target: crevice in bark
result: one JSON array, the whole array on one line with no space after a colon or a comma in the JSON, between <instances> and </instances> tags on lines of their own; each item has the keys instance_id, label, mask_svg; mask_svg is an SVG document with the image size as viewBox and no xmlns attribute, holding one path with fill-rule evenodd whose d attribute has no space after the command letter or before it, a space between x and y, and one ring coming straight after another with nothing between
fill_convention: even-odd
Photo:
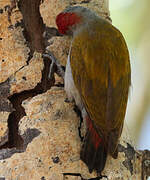
<instances>
[{"instance_id":1,"label":"crevice in bark","mask_svg":"<svg viewBox=\"0 0 150 180\"><path fill-rule=\"evenodd\" d=\"M87 4L91 2L91 0L83 0L83 2L82 0L80 4Z\"/></svg>"},{"instance_id":2,"label":"crevice in bark","mask_svg":"<svg viewBox=\"0 0 150 180\"><path fill-rule=\"evenodd\" d=\"M17 147L15 148L22 149L23 147L23 140L19 134L18 129L18 124L21 118L26 115L24 108L21 105L24 100L30 97L33 97L39 94L46 92L54 83L54 81L48 81L47 79L49 71L47 64L51 62L47 60L44 60L44 68L42 72L42 77L41 82L37 84L37 86L33 89L24 91L20 93L13 94L12 96L8 97L13 106L14 111L11 113L10 114L8 120L8 127L9 131L8 138L8 142L1 146L0 149Z\"/></svg>"},{"instance_id":3,"label":"crevice in bark","mask_svg":"<svg viewBox=\"0 0 150 180\"><path fill-rule=\"evenodd\" d=\"M20 153L25 152L26 149L28 145L35 137L39 136L41 132L37 129L35 128L31 128L33 129L28 128L24 133L22 136L24 141L23 148L21 149L20 147L19 149L15 147L11 148L4 148L0 150L0 160L5 160L3 159L10 158L13 154L17 153Z\"/></svg>"},{"instance_id":4,"label":"crevice in bark","mask_svg":"<svg viewBox=\"0 0 150 180\"><path fill-rule=\"evenodd\" d=\"M123 161L123 165L130 171L131 175L133 175L133 165L132 161L134 160L135 156L135 151L133 147L128 143L127 142L127 147L125 147L120 144L118 146L118 151L120 152L124 152L126 157L128 157L124 160L126 161Z\"/></svg>"},{"instance_id":5,"label":"crevice in bark","mask_svg":"<svg viewBox=\"0 0 150 180\"><path fill-rule=\"evenodd\" d=\"M8 138L8 142L1 146L0 149L9 148L13 148L22 149L24 145L23 139L22 138L19 134L18 130L18 125L21 118L26 115L24 108L21 105L24 100L30 97L32 97L45 92L54 84L55 80L54 78L48 79L49 69L51 62L48 58L43 58L44 66L44 68L42 72L42 77L41 82L37 84L37 85L34 89L28 90L18 93L12 95L8 94L6 98L8 98L11 103L13 107L13 112L10 113L8 120L8 127L9 131ZM43 34L45 26L44 26L42 18L40 14L39 8L41 0L21 0L18 2L18 6L23 16L23 21L17 23L14 27L20 26L24 27L24 29L23 33L27 43L30 49L29 57L27 60L27 65L28 65L31 58L32 58L34 51L35 51L43 53L45 49Z\"/></svg>"},{"instance_id":6,"label":"crevice in bark","mask_svg":"<svg viewBox=\"0 0 150 180\"><path fill-rule=\"evenodd\" d=\"M23 17L23 21L25 26L26 37L28 42L29 42L29 46L32 53L36 50L38 52L44 53L45 47L43 35L45 29L45 25L43 24L43 20L40 14L39 8L40 6L41 0L20 0L18 3L18 7L21 12Z\"/></svg>"},{"instance_id":7,"label":"crevice in bark","mask_svg":"<svg viewBox=\"0 0 150 180\"><path fill-rule=\"evenodd\" d=\"M63 176L72 176L81 177L81 180L99 180L103 178L109 179L107 177L107 176L100 175L100 176L93 178L88 179L84 179L80 173L63 173Z\"/></svg>"},{"instance_id":8,"label":"crevice in bark","mask_svg":"<svg viewBox=\"0 0 150 180\"><path fill-rule=\"evenodd\" d=\"M79 118L80 118L80 122L78 127L78 131L81 142L83 142L84 136L83 138L81 130L82 128L83 118L81 112L77 106L75 104L74 109L74 110Z\"/></svg>"}]
</instances>

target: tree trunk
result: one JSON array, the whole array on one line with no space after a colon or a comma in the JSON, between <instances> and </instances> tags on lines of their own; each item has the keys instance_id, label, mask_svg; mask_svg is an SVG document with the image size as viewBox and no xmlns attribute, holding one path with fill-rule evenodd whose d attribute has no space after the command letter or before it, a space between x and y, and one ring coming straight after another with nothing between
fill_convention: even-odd
<instances>
[{"instance_id":1,"label":"tree trunk","mask_svg":"<svg viewBox=\"0 0 150 180\"><path fill-rule=\"evenodd\" d=\"M89 7L105 18L110 21L108 6L108 0L82 1L84 0L46 0L40 5L40 0L19 0L18 5L20 12L12 8L9 12L10 19L7 19L7 12L4 10L8 8L7 2L0 2L1 9L0 20L0 44L1 48L0 53L2 58L0 66L0 92L1 99L0 108L1 112L0 123L1 132L0 137L0 179L5 179L9 180L13 179L24 180L28 179L37 180L59 180L67 179L72 180L74 179L79 180L102 179L94 172L90 174L86 165L80 159L80 148L82 143L79 134L81 123L80 117L75 112L73 103L65 103L65 93L63 89L63 81L59 77L55 75L55 82L55 87L50 88L54 83L48 79L48 72L50 64L49 59L43 59L41 53L43 53L48 43L48 47L64 66L67 58L70 40L65 37L60 37L56 29L55 20L56 15L69 5L79 5ZM119 179L146 179L150 174L150 152L146 150L144 151L136 151L130 142L126 133L123 133L119 146L119 155L117 160L108 157L105 169L104 168L103 175L112 180ZM10 26L10 22L13 24Z\"/></svg>"}]
</instances>

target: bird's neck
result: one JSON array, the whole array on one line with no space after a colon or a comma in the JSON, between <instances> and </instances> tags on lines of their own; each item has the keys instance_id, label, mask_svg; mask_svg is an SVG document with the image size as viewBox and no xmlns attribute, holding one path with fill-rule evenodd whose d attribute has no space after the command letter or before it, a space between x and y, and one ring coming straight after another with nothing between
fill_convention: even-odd
<instances>
[{"instance_id":1,"label":"bird's neck","mask_svg":"<svg viewBox=\"0 0 150 180\"><path fill-rule=\"evenodd\" d=\"M83 21L82 23L75 25L77 26L73 28L72 31L73 38L77 36L79 34L81 34L79 33L85 31L83 30L88 30L89 33L92 32L95 26L96 21L94 20L96 19L91 19L87 21Z\"/></svg>"}]
</instances>

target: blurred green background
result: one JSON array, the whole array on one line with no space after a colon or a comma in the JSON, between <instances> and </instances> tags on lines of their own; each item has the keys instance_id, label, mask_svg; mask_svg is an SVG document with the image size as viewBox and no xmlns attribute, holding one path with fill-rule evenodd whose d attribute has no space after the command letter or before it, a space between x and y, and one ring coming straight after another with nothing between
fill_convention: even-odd
<instances>
[{"instance_id":1,"label":"blurred green background","mask_svg":"<svg viewBox=\"0 0 150 180\"><path fill-rule=\"evenodd\" d=\"M109 0L109 7L113 25L117 27L123 34L126 40L129 49L131 62L132 74L132 86L131 86L129 99L126 117L127 127L128 127L129 135L133 141L134 145L139 149L150 149L150 139L149 141L150 135L150 0L142 0L144 1L138 0Z\"/></svg>"}]
</instances>

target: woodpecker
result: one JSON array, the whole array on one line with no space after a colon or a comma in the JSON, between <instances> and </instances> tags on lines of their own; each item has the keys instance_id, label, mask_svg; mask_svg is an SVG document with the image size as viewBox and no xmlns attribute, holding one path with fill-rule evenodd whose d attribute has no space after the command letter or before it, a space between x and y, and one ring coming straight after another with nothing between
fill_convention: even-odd
<instances>
[{"instance_id":1,"label":"woodpecker","mask_svg":"<svg viewBox=\"0 0 150 180\"><path fill-rule=\"evenodd\" d=\"M96 170L98 174L102 172L105 166L107 155L111 155L113 158L117 158L118 152L118 142L121 135L125 116L129 90L131 79L131 74L129 56L128 48L121 32L106 20L87 8L79 6L72 6L67 8L56 17L56 22L59 32L64 35L72 36L72 41L66 66L65 79L65 90L69 100L74 100L79 109L81 110L83 118L86 123L86 132L80 155L81 159L88 167L90 173L94 170Z\"/></svg>"}]
</instances>

